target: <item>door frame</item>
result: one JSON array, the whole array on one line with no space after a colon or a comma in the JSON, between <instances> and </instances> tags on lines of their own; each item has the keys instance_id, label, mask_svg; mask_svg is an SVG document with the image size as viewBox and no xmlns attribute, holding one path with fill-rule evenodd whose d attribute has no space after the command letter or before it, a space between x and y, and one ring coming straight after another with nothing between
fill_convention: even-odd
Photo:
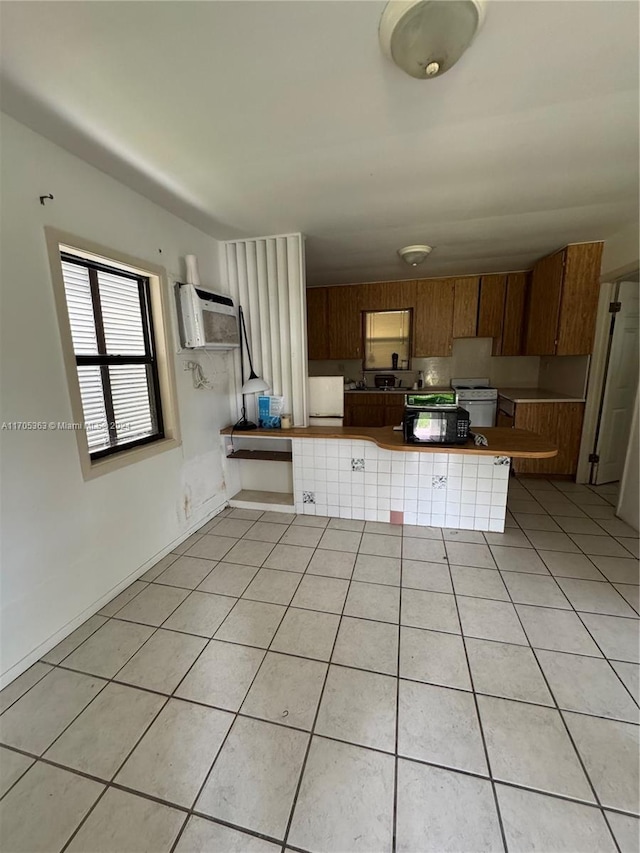
<instances>
[{"instance_id":1,"label":"door frame","mask_svg":"<svg viewBox=\"0 0 640 853\"><path fill-rule=\"evenodd\" d=\"M614 271L601 280L594 343L590 361L583 427L576 476L576 483L589 483L592 465L589 459L595 444L601 405L606 379L610 341L611 314L608 305L613 301L619 282L624 281L629 274L637 273L639 266L637 261Z\"/></svg>"}]
</instances>

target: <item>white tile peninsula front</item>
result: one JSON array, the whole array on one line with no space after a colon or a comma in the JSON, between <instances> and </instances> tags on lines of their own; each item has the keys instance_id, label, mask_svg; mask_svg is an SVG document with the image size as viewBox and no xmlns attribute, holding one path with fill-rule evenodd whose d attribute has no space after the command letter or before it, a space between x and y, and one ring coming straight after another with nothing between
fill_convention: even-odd
<instances>
[{"instance_id":1,"label":"white tile peninsula front","mask_svg":"<svg viewBox=\"0 0 640 853\"><path fill-rule=\"evenodd\" d=\"M371 441L344 439L292 438L295 512L302 514L405 524L500 532L504 531L510 457L419 451L414 452L384 450Z\"/></svg>"}]
</instances>

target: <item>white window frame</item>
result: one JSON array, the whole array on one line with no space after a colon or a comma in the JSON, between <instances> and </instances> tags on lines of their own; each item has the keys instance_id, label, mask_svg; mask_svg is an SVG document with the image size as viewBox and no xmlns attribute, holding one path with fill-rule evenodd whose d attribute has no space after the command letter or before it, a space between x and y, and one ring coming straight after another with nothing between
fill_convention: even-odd
<instances>
[{"instance_id":1,"label":"white window frame","mask_svg":"<svg viewBox=\"0 0 640 853\"><path fill-rule=\"evenodd\" d=\"M91 458L85 428L74 429L77 441L81 469L84 480L88 480L181 446L181 440L173 352L173 330L170 313L170 294L166 270L162 267L56 229L44 227L51 270L55 303L74 424L84 424L84 416L76 361L68 312L61 259L61 253L65 252L146 277L149 282L150 299L155 335L155 343L164 436L154 441L96 459Z\"/></svg>"}]
</instances>

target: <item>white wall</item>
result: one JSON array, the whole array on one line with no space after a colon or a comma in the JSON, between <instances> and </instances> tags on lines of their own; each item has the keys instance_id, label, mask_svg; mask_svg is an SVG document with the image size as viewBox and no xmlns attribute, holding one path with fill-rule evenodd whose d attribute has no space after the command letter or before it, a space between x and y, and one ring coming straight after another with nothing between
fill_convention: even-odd
<instances>
[{"instance_id":1,"label":"white wall","mask_svg":"<svg viewBox=\"0 0 640 853\"><path fill-rule=\"evenodd\" d=\"M2 683L9 681L178 541L217 511L226 501L218 429L230 422L227 355L199 356L205 373L213 379L215 391L195 391L182 365L188 356L175 356L183 445L176 449L86 482L82 479L75 436L72 432L2 432L1 658ZM189 252L198 255L202 282L220 287L218 242L4 115L2 125L2 304L1 421L72 421L43 228L46 224L166 267L170 275L180 278L181 258ZM38 197L48 192L56 197L42 206Z\"/></svg>"},{"instance_id":2,"label":"white wall","mask_svg":"<svg viewBox=\"0 0 640 853\"><path fill-rule=\"evenodd\" d=\"M639 508L640 478L639 449L640 438L638 420L639 395L636 400L634 418L632 423L617 511L618 515L634 528L638 529L640 512ZM640 263L639 223L633 223L605 240L601 269L601 280L610 281L620 278L621 274L637 270Z\"/></svg>"},{"instance_id":3,"label":"white wall","mask_svg":"<svg viewBox=\"0 0 640 853\"><path fill-rule=\"evenodd\" d=\"M620 491L618 505L616 512L617 515L636 530L640 530L640 490L639 483L640 461L640 432L639 425L640 387L636 395L634 414L630 431L630 437Z\"/></svg>"},{"instance_id":4,"label":"white wall","mask_svg":"<svg viewBox=\"0 0 640 853\"><path fill-rule=\"evenodd\" d=\"M451 357L411 358L411 371L424 371L426 383L432 385L448 385L452 378L488 376L492 385L499 387L537 387L540 362L540 357L492 357L492 338L454 339ZM357 380L362 379L362 361L331 361L309 361L309 376L329 375L341 375ZM398 374L405 385L414 379L406 374Z\"/></svg>"},{"instance_id":5,"label":"white wall","mask_svg":"<svg viewBox=\"0 0 640 853\"><path fill-rule=\"evenodd\" d=\"M625 273L637 268L640 253L639 244L639 224L635 221L607 238L604 243L601 267L601 281L615 280Z\"/></svg>"},{"instance_id":6,"label":"white wall","mask_svg":"<svg viewBox=\"0 0 640 853\"><path fill-rule=\"evenodd\" d=\"M558 393L581 398L585 397L590 355L580 356L545 356L540 358L540 368L538 386Z\"/></svg>"}]
</instances>

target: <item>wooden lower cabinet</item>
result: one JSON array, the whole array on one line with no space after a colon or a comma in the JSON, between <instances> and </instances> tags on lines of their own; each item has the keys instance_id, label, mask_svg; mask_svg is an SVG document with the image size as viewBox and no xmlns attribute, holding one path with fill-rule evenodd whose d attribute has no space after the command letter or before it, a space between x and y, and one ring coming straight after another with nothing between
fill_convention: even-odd
<instances>
[{"instance_id":1,"label":"wooden lower cabinet","mask_svg":"<svg viewBox=\"0 0 640 853\"><path fill-rule=\"evenodd\" d=\"M394 394L354 392L345 394L344 407L344 426L351 427L371 427L394 426L401 423L404 410L404 396Z\"/></svg>"},{"instance_id":2,"label":"wooden lower cabinet","mask_svg":"<svg viewBox=\"0 0 640 853\"><path fill-rule=\"evenodd\" d=\"M513 424L516 428L531 430L548 439L559 447L558 456L548 459L513 459L514 472L522 474L576 475L584 413L584 403L535 403L516 403Z\"/></svg>"}]
</instances>

